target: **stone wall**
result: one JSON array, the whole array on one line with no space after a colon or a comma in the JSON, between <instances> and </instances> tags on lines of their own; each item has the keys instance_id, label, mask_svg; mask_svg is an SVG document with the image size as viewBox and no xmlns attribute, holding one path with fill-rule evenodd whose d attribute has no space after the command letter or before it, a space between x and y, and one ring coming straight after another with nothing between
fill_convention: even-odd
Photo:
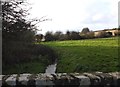
<instances>
[{"instance_id":1,"label":"stone wall","mask_svg":"<svg viewBox=\"0 0 120 87\"><path fill-rule=\"evenodd\" d=\"M101 72L97 72L93 73L67 73L69 74L65 73L49 74L50 75L42 74L43 73L35 74L20 74L4 75L0 75L0 82L2 83L2 87L20 87L18 86L23 87L58 87L58 86L62 87L67 86L67 87L71 86L80 87L95 87L93 86L100 87L120 87L120 72L103 73Z\"/></svg>"}]
</instances>

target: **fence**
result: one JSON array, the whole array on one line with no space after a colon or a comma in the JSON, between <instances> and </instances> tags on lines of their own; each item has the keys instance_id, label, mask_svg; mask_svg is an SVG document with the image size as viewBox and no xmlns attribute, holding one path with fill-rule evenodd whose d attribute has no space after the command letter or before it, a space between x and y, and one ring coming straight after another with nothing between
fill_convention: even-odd
<instances>
[{"instance_id":1,"label":"fence","mask_svg":"<svg viewBox=\"0 0 120 87\"><path fill-rule=\"evenodd\" d=\"M18 86L25 87L58 87L58 86L62 87L67 86L84 87L84 86L87 87L91 87L95 86L100 87L120 87L120 72L103 73L101 72L96 72L92 73L63 73L51 74L47 75L42 73L36 74L19 74L5 75L1 75L0 77L1 77L0 81L2 85L2 87L8 87L6 86L13 87L20 87Z\"/></svg>"}]
</instances>

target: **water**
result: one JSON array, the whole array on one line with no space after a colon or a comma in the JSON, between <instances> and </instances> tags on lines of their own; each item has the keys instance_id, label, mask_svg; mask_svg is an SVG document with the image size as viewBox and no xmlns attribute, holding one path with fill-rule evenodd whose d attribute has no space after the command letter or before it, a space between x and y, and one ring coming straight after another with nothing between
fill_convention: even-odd
<instances>
[{"instance_id":1,"label":"water","mask_svg":"<svg viewBox=\"0 0 120 87\"><path fill-rule=\"evenodd\" d=\"M45 74L49 75L50 74L55 74L56 68L57 63L50 65L46 68L45 73Z\"/></svg>"}]
</instances>

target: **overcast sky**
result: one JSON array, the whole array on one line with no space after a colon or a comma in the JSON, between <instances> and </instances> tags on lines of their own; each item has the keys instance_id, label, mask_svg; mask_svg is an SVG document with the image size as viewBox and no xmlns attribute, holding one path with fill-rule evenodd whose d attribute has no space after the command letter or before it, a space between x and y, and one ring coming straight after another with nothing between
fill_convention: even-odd
<instances>
[{"instance_id":1,"label":"overcast sky","mask_svg":"<svg viewBox=\"0 0 120 87\"><path fill-rule=\"evenodd\" d=\"M48 18L53 20L52 21L48 21L40 23L38 28L43 30L41 31L38 32L43 34L48 31L53 31L53 32L57 31L61 31L64 32L68 30L73 31L71 30L77 31L81 31L84 27L88 27L89 29L94 31L95 30L100 30L105 29L118 27L118 1L120 0L28 0L31 5L32 9L29 11L31 15L30 14L29 18L36 18L34 17L40 18L44 16L47 16L44 18Z\"/></svg>"}]
</instances>

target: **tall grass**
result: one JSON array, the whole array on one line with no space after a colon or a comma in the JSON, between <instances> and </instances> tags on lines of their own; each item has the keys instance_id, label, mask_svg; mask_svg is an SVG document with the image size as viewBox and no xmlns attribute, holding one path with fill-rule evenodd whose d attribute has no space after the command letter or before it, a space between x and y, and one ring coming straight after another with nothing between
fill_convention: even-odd
<instances>
[{"instance_id":1,"label":"tall grass","mask_svg":"<svg viewBox=\"0 0 120 87\"><path fill-rule=\"evenodd\" d=\"M3 46L3 59L2 68L3 74L21 73L28 72L34 73L45 72L46 67L50 64L54 63L56 58L56 54L53 49L50 48L50 47L38 44L33 44L23 43L17 42L19 43L10 42L12 43L8 43L10 44L8 45Z\"/></svg>"}]
</instances>

